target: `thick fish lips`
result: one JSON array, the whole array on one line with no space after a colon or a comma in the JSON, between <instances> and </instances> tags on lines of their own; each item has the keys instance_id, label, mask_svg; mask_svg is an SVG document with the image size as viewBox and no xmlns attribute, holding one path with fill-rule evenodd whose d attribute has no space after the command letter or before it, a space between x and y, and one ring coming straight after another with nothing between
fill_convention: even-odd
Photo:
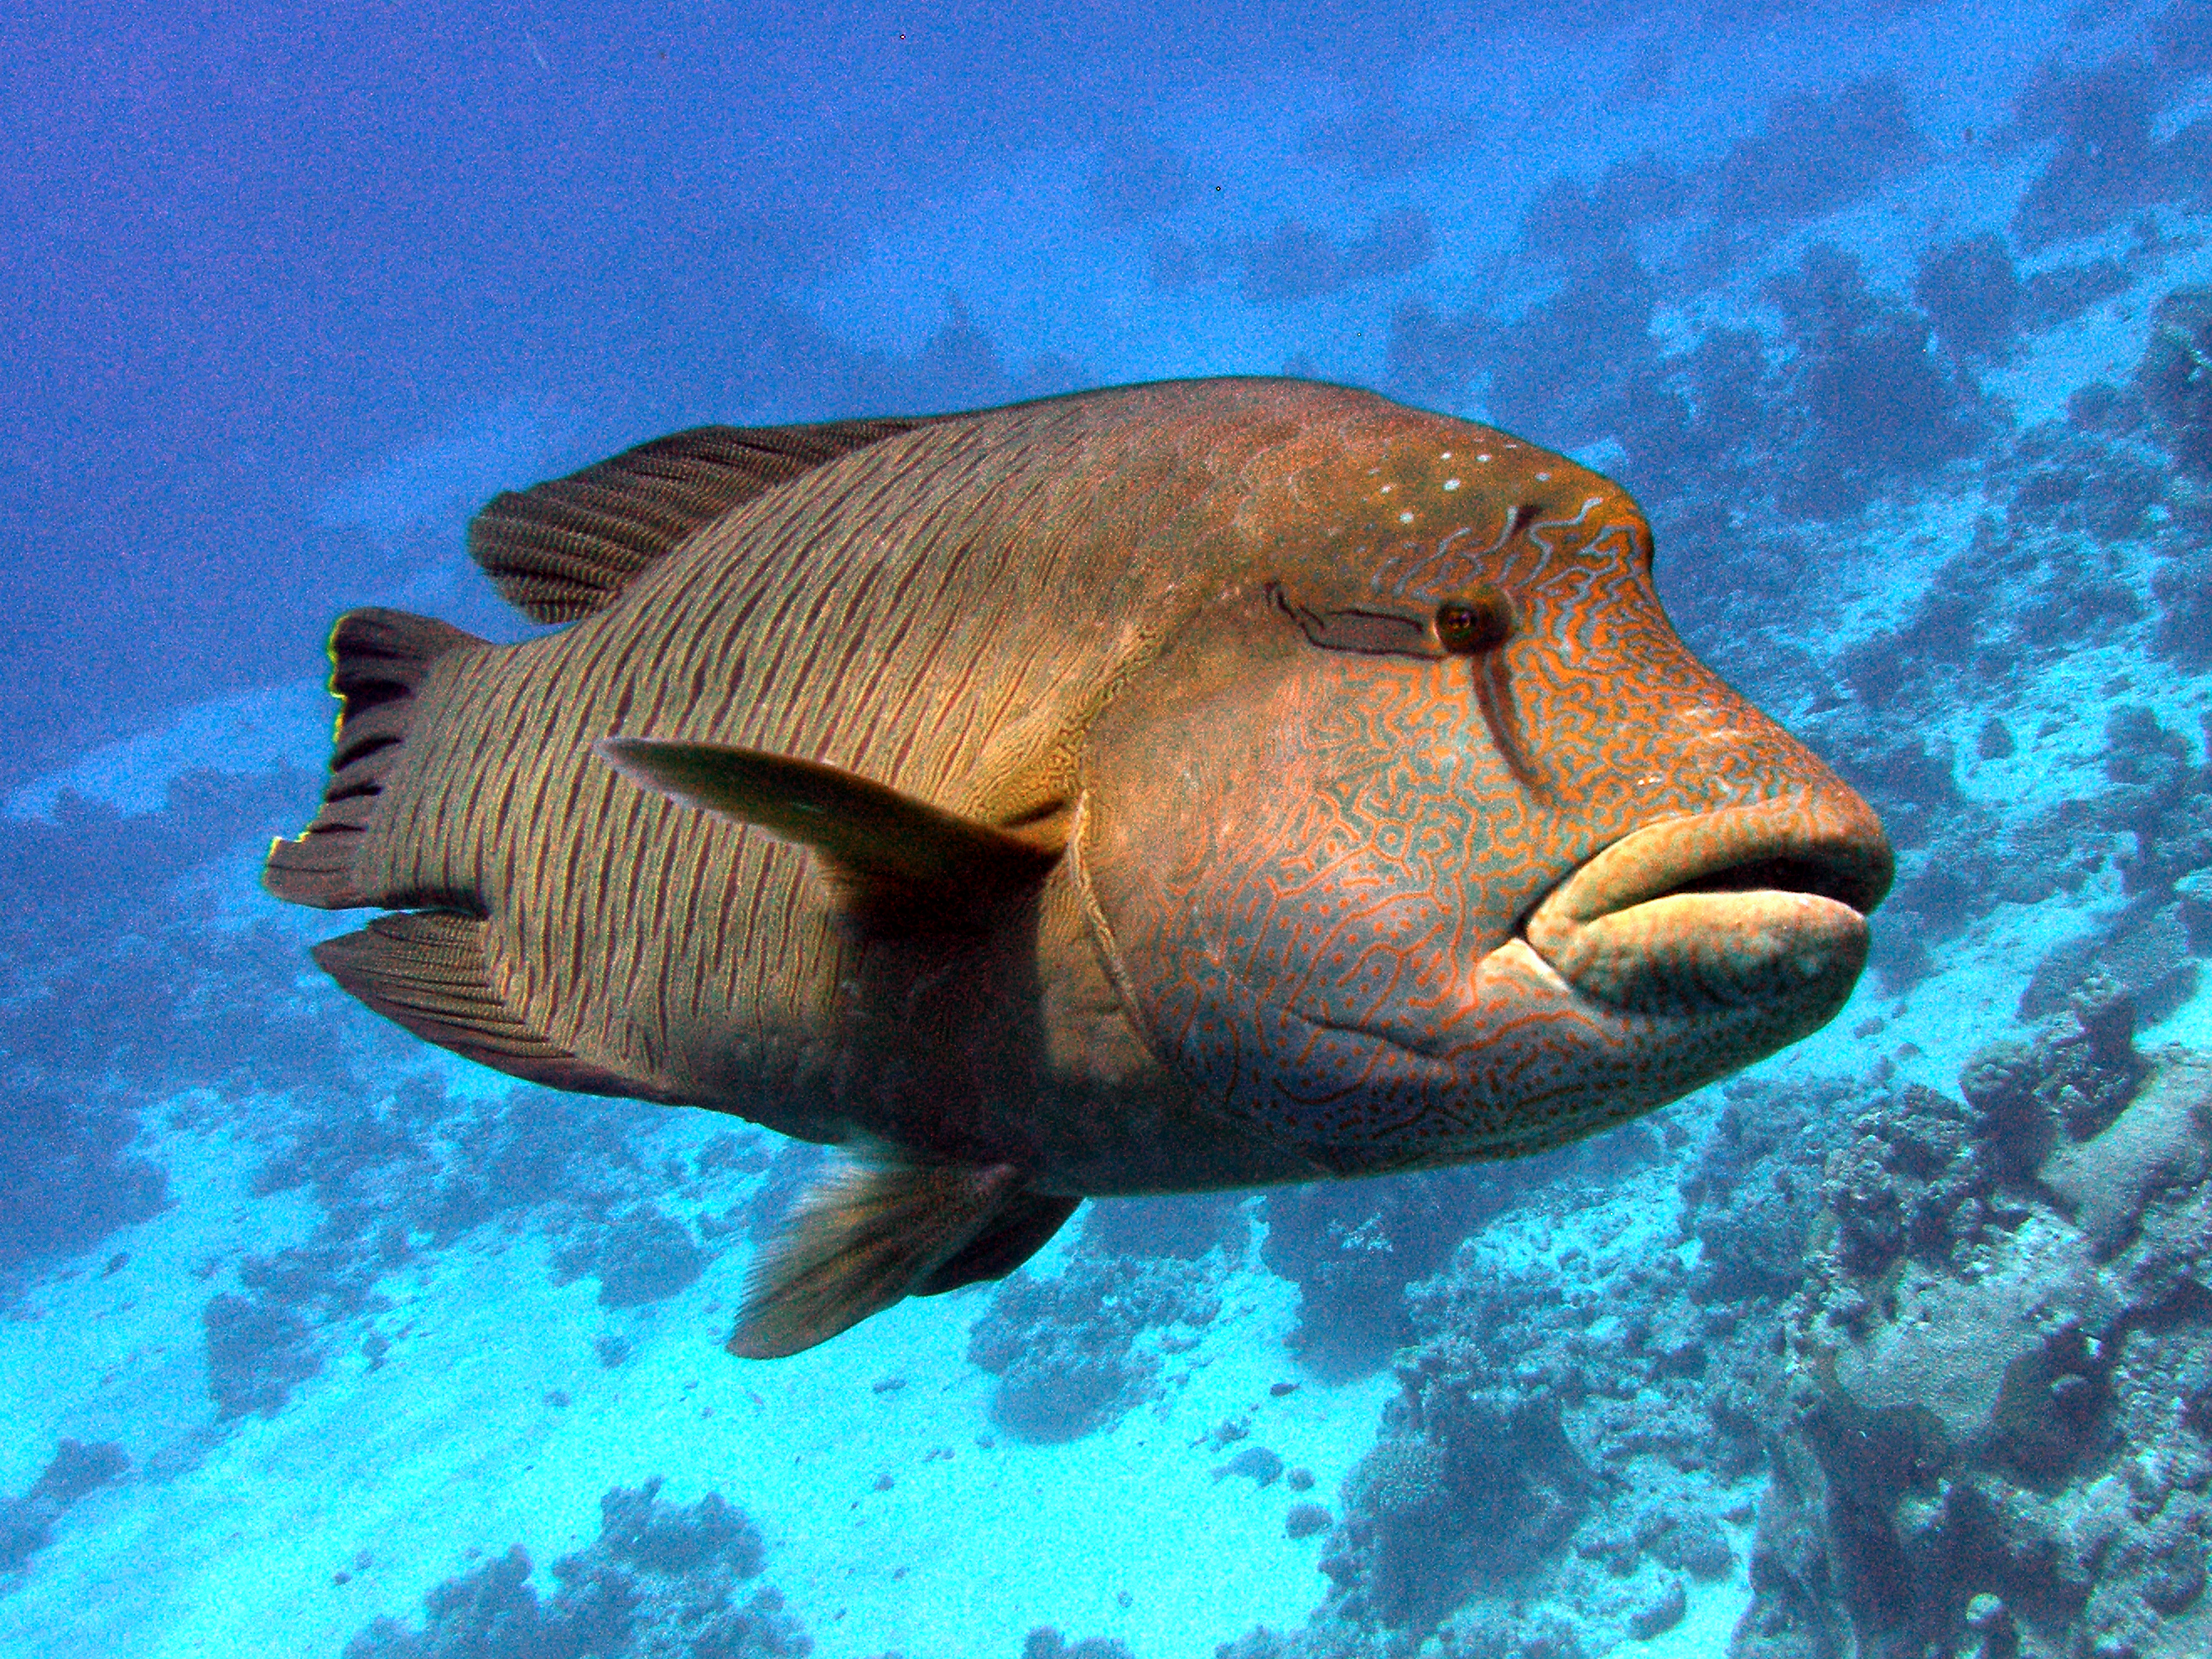
<instances>
[{"instance_id":1,"label":"thick fish lips","mask_svg":"<svg viewBox=\"0 0 2212 1659\"><path fill-rule=\"evenodd\" d=\"M1854 796L1780 800L1651 824L1632 832L1587 860L1536 906L1520 930L1528 946L1575 990L1601 1004L1651 1015L1763 1010L1809 1032L1831 1018L1847 999L1866 961L1869 940L1867 916L1886 893L1893 873L1891 852L1872 814Z\"/></svg>"}]
</instances>

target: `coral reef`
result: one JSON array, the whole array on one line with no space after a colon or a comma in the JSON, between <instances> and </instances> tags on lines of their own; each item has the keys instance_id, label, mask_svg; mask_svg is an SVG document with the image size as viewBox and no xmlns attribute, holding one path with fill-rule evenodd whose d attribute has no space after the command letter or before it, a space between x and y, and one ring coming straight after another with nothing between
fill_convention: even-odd
<instances>
[{"instance_id":1,"label":"coral reef","mask_svg":"<svg viewBox=\"0 0 2212 1659\"><path fill-rule=\"evenodd\" d=\"M798 1659L811 1651L813 1643L771 1586L738 1600L738 1586L760 1573L763 1554L757 1529L717 1492L681 1510L660 1504L657 1477L636 1489L613 1488L601 1498L602 1530L592 1547L554 1562L555 1594L542 1601L530 1583L532 1563L520 1545L467 1574L446 1581L425 1596L425 1626L418 1632L389 1618L380 1619L356 1636L344 1650L346 1659L642 1659L679 1653L690 1659Z\"/></svg>"},{"instance_id":2,"label":"coral reef","mask_svg":"<svg viewBox=\"0 0 2212 1659\"><path fill-rule=\"evenodd\" d=\"M1436 240L1429 216L1418 209L1384 212L1363 235L1340 240L1295 217L1281 219L1267 234L1203 245L1175 234L1164 234L1152 242L1149 273L1154 286L1168 292L1185 291L1235 272L1241 297L1252 305L1285 305L1330 295L1349 287L1402 274L1434 258Z\"/></svg>"},{"instance_id":3,"label":"coral reef","mask_svg":"<svg viewBox=\"0 0 2212 1659\"><path fill-rule=\"evenodd\" d=\"M1421 1340L1396 1360L1400 1393L1385 1409L1380 1439L1344 1483L1341 1518L1328 1537L1319 1563L1334 1584L1330 1605L1300 1639L1318 1653L1367 1637L1401 1643L1434 1632L1472 1653L1595 1652L1680 1617L1681 1583L1728 1572L1734 1553L1717 1522L1717 1487L1757 1466L1759 1392L1772 1366L1777 1294L1767 1280L1739 1300L1723 1273L1692 1273L1672 1252L1611 1242L1663 1198L1672 1177L1662 1163L1607 1190L1562 1173L1545 1204L1590 1218L1589 1243L1554 1244L1531 1216L1493 1223L1458 1250L1446 1270L1407 1289L1409 1316ZM1698 1190L1718 1200L1717 1185L1757 1161L1738 1126L1735 1148L1703 1163ZM1549 1648L1535 1646L1526 1609L1541 1603Z\"/></svg>"},{"instance_id":4,"label":"coral reef","mask_svg":"<svg viewBox=\"0 0 2212 1659\"><path fill-rule=\"evenodd\" d=\"M1115 1420L1148 1394L1159 1370L1161 1353L1186 1351L1219 1312L1218 1261L1098 1255L1079 1250L1054 1278L1019 1271L994 1288L988 1309L969 1329L969 1361L999 1378L990 1406L994 1422L1023 1439L1049 1442L1077 1438Z\"/></svg>"},{"instance_id":5,"label":"coral reef","mask_svg":"<svg viewBox=\"0 0 2212 1659\"><path fill-rule=\"evenodd\" d=\"M1755 1601L1733 1649L1740 1656L1921 1650L2057 1656L2178 1656L2202 1651L2212 1628L2200 1599L2212 1518L2207 1340L2212 1334L2211 1064L2183 1050L2136 1054L2127 1000L2094 984L2032 1040L1991 1045L1966 1066L1959 1099L1908 1087L1862 1113L1827 1168L1824 1234L1786 1317L1792 1364L1773 1392L1773 1471L1753 1561Z\"/></svg>"},{"instance_id":6,"label":"coral reef","mask_svg":"<svg viewBox=\"0 0 2212 1659\"><path fill-rule=\"evenodd\" d=\"M598 1278L599 1304L615 1310L637 1307L670 1297L696 1281L708 1259L698 1248L689 1231L650 1203L634 1206L607 1226L593 1228L558 1251L555 1257L557 1283L588 1275Z\"/></svg>"},{"instance_id":7,"label":"coral reef","mask_svg":"<svg viewBox=\"0 0 2212 1659\"><path fill-rule=\"evenodd\" d=\"M1130 1649L1119 1640L1096 1637L1069 1644L1055 1626L1043 1626L1032 1630L1024 1640L1021 1659L1131 1659Z\"/></svg>"},{"instance_id":8,"label":"coral reef","mask_svg":"<svg viewBox=\"0 0 2212 1659\"><path fill-rule=\"evenodd\" d=\"M1928 319L1895 298L1870 289L1857 258L1822 244L1808 250L1796 270L1770 280L1765 291L1781 314L1794 350L1790 406L1808 418L1814 452L1802 460L1783 499L1786 507L1819 516L1860 507L1889 477L1916 475L1972 450L1982 434L1983 418L1975 387L1930 347L1933 331Z\"/></svg>"},{"instance_id":9,"label":"coral reef","mask_svg":"<svg viewBox=\"0 0 2212 1659\"><path fill-rule=\"evenodd\" d=\"M1363 1458L1344 1485L1345 1519L1320 1565L1342 1593L1339 1612L1354 1620L1427 1628L1483 1580L1516 1577L1530 1570L1571 1532L1585 1505L1594 1476L1563 1432L1557 1401L1535 1391L1466 1389L1456 1379L1431 1376L1412 1382L1399 1427L1413 1431L1380 1442Z\"/></svg>"},{"instance_id":10,"label":"coral reef","mask_svg":"<svg viewBox=\"0 0 2212 1659\"><path fill-rule=\"evenodd\" d=\"M1240 1193L1169 1197L1093 1200L1085 1208L1079 1237L1083 1249L1093 1254L1165 1257L1194 1261L1217 1248L1231 1265L1242 1261L1249 1247L1251 1228L1245 1199Z\"/></svg>"},{"instance_id":11,"label":"coral reef","mask_svg":"<svg viewBox=\"0 0 2212 1659\"><path fill-rule=\"evenodd\" d=\"M1963 356L1989 360L2002 356L2012 340L2018 323L2022 292L2017 269L2003 239L1986 231L1927 252L1918 263L1913 290L1914 300L1930 318L1938 340L1947 350Z\"/></svg>"},{"instance_id":12,"label":"coral reef","mask_svg":"<svg viewBox=\"0 0 2212 1659\"><path fill-rule=\"evenodd\" d=\"M2155 195L2160 170L2152 136L2156 99L2150 64L2140 57L2122 53L2088 72L2070 75L2049 64L2021 96L2015 118L2021 138L2059 137L2059 148L2017 205L2010 228L2022 247L2030 251L2098 231Z\"/></svg>"},{"instance_id":13,"label":"coral reef","mask_svg":"<svg viewBox=\"0 0 2212 1659\"><path fill-rule=\"evenodd\" d=\"M1701 1247L1691 1284L1693 1297L1703 1304L1780 1300L1794 1291L1803 1279L1805 1242L1820 1207L1823 1165L1835 1139L1838 1105L1855 1092L1854 1085L1841 1079L1819 1078L1784 1089L1755 1078L1740 1078L1723 1085L1723 1103L1680 1185L1686 1229Z\"/></svg>"},{"instance_id":14,"label":"coral reef","mask_svg":"<svg viewBox=\"0 0 2212 1659\"><path fill-rule=\"evenodd\" d=\"M1631 252L1624 248L1586 269L1579 269L1559 291L1537 303L1498 332L1490 345L1489 407L1492 418L1510 429L1540 435L1544 442L1566 447L1584 444L1607 433L1618 423L1623 376L1653 358L1648 331L1657 294L1654 283Z\"/></svg>"},{"instance_id":15,"label":"coral reef","mask_svg":"<svg viewBox=\"0 0 2212 1659\"><path fill-rule=\"evenodd\" d=\"M272 1417L289 1401L293 1386L322 1372L323 1358L307 1322L293 1308L227 1292L212 1297L203 1309L209 1392L222 1419L252 1414Z\"/></svg>"},{"instance_id":16,"label":"coral reef","mask_svg":"<svg viewBox=\"0 0 2212 1659\"><path fill-rule=\"evenodd\" d=\"M1092 216L1107 225L1124 227L1146 222L1170 212L1189 197L1195 188L1189 161L1181 153L1156 137L1146 135L1125 143L1104 147L1085 183Z\"/></svg>"},{"instance_id":17,"label":"coral reef","mask_svg":"<svg viewBox=\"0 0 2212 1659\"><path fill-rule=\"evenodd\" d=\"M1603 1182L1644 1165L1659 1153L1658 1139L1645 1125L1632 1126L1540 1157L1400 1176L1385 1182L1321 1182L1270 1189L1261 1204L1267 1232L1261 1251L1264 1265L1301 1289L1300 1321L1288 1344L1308 1367L1325 1376L1351 1376L1375 1370L1416 1333L1403 1292L1409 1285L1436 1272L1461 1240L1553 1182L1576 1177Z\"/></svg>"},{"instance_id":18,"label":"coral reef","mask_svg":"<svg viewBox=\"0 0 2212 1659\"><path fill-rule=\"evenodd\" d=\"M719 1133L701 1145L691 1163L648 1164L643 1139L659 1122L623 1104L520 1085L489 1098L454 1099L435 1072L410 1078L374 1103L312 1096L289 1125L294 1138L264 1161L253 1181L257 1194L307 1188L325 1213L321 1225L307 1243L241 1261L238 1292L219 1295L206 1310L210 1389L222 1417L281 1410L295 1385L320 1372L331 1339L349 1335L387 1305L373 1289L380 1277L480 1230L491 1236L534 1224L552 1237L551 1273L556 1282L596 1276L601 1305L617 1310L643 1306L688 1287L739 1229L731 1224L703 1226L704 1245L658 1206L671 1188L696 1201L772 1168L755 1136ZM627 1352L618 1334L599 1339Z\"/></svg>"},{"instance_id":19,"label":"coral reef","mask_svg":"<svg viewBox=\"0 0 2212 1659\"><path fill-rule=\"evenodd\" d=\"M1434 1273L1460 1238L1509 1201L1516 1177L1510 1172L1485 1169L1410 1176L1386 1182L1317 1183L1271 1189L1262 1201L1267 1232L1261 1255L1267 1268L1301 1288L1300 1322L1289 1344L1309 1364L1326 1375L1355 1374L1378 1367L1413 1332L1401 1293L1407 1284Z\"/></svg>"},{"instance_id":20,"label":"coral reef","mask_svg":"<svg viewBox=\"0 0 2212 1659\"><path fill-rule=\"evenodd\" d=\"M1808 217L1831 210L1918 165L1925 158L1925 143L1914 125L1903 87L1892 76L1876 76L1849 83L1830 94L1791 94L1774 100L1760 131L1737 143L1718 167L1717 214L1724 223L1754 224Z\"/></svg>"},{"instance_id":21,"label":"coral reef","mask_svg":"<svg viewBox=\"0 0 2212 1659\"><path fill-rule=\"evenodd\" d=\"M0 1282L37 1261L89 1250L115 1231L156 1214L167 1200L167 1173L132 1148L141 1126L134 1102L121 1090L33 1077L14 1083L7 1134L0 1137L0 1187L9 1196L0 1211Z\"/></svg>"}]
</instances>

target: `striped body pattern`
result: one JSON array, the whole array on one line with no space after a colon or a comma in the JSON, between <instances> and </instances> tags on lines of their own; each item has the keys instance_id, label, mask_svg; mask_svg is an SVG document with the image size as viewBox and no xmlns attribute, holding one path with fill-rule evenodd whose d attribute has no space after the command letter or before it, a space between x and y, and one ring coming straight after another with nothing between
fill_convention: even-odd
<instances>
[{"instance_id":1,"label":"striped body pattern","mask_svg":"<svg viewBox=\"0 0 2212 1659\"><path fill-rule=\"evenodd\" d=\"M1504 434L1345 389L1284 380L1168 382L933 419L682 434L486 508L476 551L512 598L562 631L502 648L393 612L355 613L333 638L344 717L323 814L270 856L271 888L301 902L403 913L322 949L342 983L428 1038L541 1081L737 1112L791 1134L868 1149L890 1176L826 1199L750 1310L738 1352L787 1352L891 1300L1007 1270L1081 1197L1361 1174L1522 1153L1593 1133L1771 1052L1831 1018L1855 982L1890 864L1880 827L1859 798L1686 651L1657 605L1646 521L1615 484Z\"/></svg>"}]
</instances>

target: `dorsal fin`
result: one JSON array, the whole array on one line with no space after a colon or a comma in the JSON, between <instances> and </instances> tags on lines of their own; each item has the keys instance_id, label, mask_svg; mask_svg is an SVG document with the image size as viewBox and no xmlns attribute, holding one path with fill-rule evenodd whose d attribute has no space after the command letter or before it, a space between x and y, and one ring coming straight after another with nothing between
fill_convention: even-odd
<instances>
[{"instance_id":1,"label":"dorsal fin","mask_svg":"<svg viewBox=\"0 0 2212 1659\"><path fill-rule=\"evenodd\" d=\"M538 623L563 623L588 616L612 602L635 576L702 526L809 471L924 423L919 419L889 418L776 428L699 427L654 440L567 477L493 498L471 522L470 553L508 601Z\"/></svg>"},{"instance_id":2,"label":"dorsal fin","mask_svg":"<svg viewBox=\"0 0 2212 1659\"><path fill-rule=\"evenodd\" d=\"M991 902L1039 882L1063 850L1064 825L1052 819L1030 836L961 817L866 778L820 763L717 745L616 738L595 744L599 758L629 779L691 807L723 814L813 848L842 890L849 915L867 925L894 929L920 927L973 928L984 925Z\"/></svg>"}]
</instances>

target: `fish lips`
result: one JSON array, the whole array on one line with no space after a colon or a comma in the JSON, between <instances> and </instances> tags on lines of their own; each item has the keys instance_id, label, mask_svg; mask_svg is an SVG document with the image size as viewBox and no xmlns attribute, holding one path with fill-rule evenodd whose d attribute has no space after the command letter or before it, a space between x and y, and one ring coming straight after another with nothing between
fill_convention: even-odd
<instances>
[{"instance_id":1,"label":"fish lips","mask_svg":"<svg viewBox=\"0 0 2212 1659\"><path fill-rule=\"evenodd\" d=\"M1576 869L1530 912L1519 933L1530 950L1584 997L1627 1011L1656 1014L1783 1006L1800 1007L1817 1025L1843 1006L1865 964L1870 941L1867 917L1887 890L1893 868L1891 851L1873 816L1856 798L1780 799L1645 825L1608 846Z\"/></svg>"}]
</instances>

